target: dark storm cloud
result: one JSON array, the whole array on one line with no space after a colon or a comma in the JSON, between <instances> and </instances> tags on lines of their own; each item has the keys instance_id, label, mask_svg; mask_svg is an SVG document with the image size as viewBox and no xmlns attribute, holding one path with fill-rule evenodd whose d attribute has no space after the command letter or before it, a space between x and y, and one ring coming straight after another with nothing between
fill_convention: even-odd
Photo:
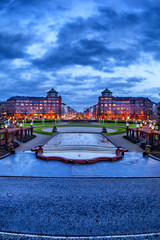
<instances>
[{"instance_id":1,"label":"dark storm cloud","mask_svg":"<svg viewBox=\"0 0 160 240\"><path fill-rule=\"evenodd\" d=\"M24 51L25 47L31 42L31 38L29 36L25 36L22 34L11 35L4 33L0 32L0 59L9 59L18 58L22 58L27 55Z\"/></svg>"},{"instance_id":2,"label":"dark storm cloud","mask_svg":"<svg viewBox=\"0 0 160 240\"><path fill-rule=\"evenodd\" d=\"M138 86L139 83L145 82L145 78L135 72L132 77L128 77L126 71L123 73L116 70L122 67L125 69L131 65L143 65L143 63L149 61L142 56L147 55L156 61L160 62L160 0L148 0L90 0L90 4L94 2L94 10L87 14L86 5L86 1L60 0L48 0L44 1L34 0L1 0L0 5L0 58L1 62L0 75L0 80L4 85L0 92L3 96L9 92L13 95L33 95L45 96L48 88L55 87L70 105L75 101L76 105L89 104L96 103L98 95L107 87L117 94L127 94L129 88ZM77 65L84 68L83 76L75 76L70 73ZM29 65L24 65L20 63L18 67L13 65L14 59L24 60ZM90 68L88 74L84 69ZM103 72L108 77L102 77ZM64 70L62 74L59 74L60 70ZM82 9L78 9L79 3ZM40 54L33 54L39 51ZM39 50L37 46L40 45ZM74 96L75 92L77 97Z\"/></svg>"},{"instance_id":3,"label":"dark storm cloud","mask_svg":"<svg viewBox=\"0 0 160 240\"><path fill-rule=\"evenodd\" d=\"M140 78L136 77L131 77L126 79L125 79L127 83L139 83L144 81L146 79L144 78L138 77Z\"/></svg>"},{"instance_id":4,"label":"dark storm cloud","mask_svg":"<svg viewBox=\"0 0 160 240\"><path fill-rule=\"evenodd\" d=\"M103 70L109 72L113 66L109 59L112 58L115 60L115 65L120 66L127 66L131 64L136 62L139 56L139 52L136 49L136 44L131 44L126 49L119 47L109 48L109 35L114 31L127 28L139 24L138 17L136 14L130 14L124 13L119 15L113 10L109 8L100 8L98 15L93 16L86 19L78 18L71 22L65 24L60 30L58 34L57 42L58 46L50 49L48 51L42 58L34 61L33 63L39 67L44 69L48 69L52 68L56 69L60 69L67 66L81 65L84 66L91 66L96 69ZM91 39L88 39L88 35L92 35ZM98 40L96 39L95 35L99 35ZM105 69L106 66L109 66L108 70Z\"/></svg>"},{"instance_id":5,"label":"dark storm cloud","mask_svg":"<svg viewBox=\"0 0 160 240\"><path fill-rule=\"evenodd\" d=\"M155 60L159 61L160 59L160 55L159 51L160 47L160 28L159 24L160 20L160 8L158 4L156 7L151 7L144 12L141 17L142 17L142 22L143 20L144 24L142 31L143 33L143 37L140 43L141 43L142 49L146 52L150 53L154 58Z\"/></svg>"}]
</instances>

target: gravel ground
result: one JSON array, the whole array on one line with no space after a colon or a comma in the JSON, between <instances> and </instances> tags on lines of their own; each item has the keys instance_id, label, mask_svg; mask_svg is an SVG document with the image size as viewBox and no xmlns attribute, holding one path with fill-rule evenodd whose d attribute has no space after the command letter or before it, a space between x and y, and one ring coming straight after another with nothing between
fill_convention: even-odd
<instances>
[{"instance_id":1,"label":"gravel ground","mask_svg":"<svg viewBox=\"0 0 160 240\"><path fill-rule=\"evenodd\" d=\"M5 232L18 232L32 234L63 236L97 236L151 233L160 232L160 196L159 192L160 184L160 178L113 179L91 178L24 178L0 177L0 231Z\"/></svg>"}]
</instances>

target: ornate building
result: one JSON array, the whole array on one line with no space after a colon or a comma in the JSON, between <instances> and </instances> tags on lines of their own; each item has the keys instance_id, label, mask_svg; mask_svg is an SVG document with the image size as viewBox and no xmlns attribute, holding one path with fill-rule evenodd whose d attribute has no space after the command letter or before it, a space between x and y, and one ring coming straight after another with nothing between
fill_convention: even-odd
<instances>
[{"instance_id":1,"label":"ornate building","mask_svg":"<svg viewBox=\"0 0 160 240\"><path fill-rule=\"evenodd\" d=\"M92 111L92 115L97 116L97 120L98 118L105 119L120 119L124 120L129 119L144 119L151 118L152 116L152 109L153 103L148 98L138 97L115 97L113 96L111 91L107 88L102 92L102 96L99 97L98 102L98 108L97 112L93 113ZM88 109L86 109L87 113Z\"/></svg>"},{"instance_id":2,"label":"ornate building","mask_svg":"<svg viewBox=\"0 0 160 240\"><path fill-rule=\"evenodd\" d=\"M61 115L61 105L62 101L61 96L58 96L58 92L56 91L53 88L48 92L46 97L38 97L18 96L12 97L7 100L7 114L10 118L17 119L25 119L23 118L32 119L39 119L43 118L50 119L59 119Z\"/></svg>"}]
</instances>

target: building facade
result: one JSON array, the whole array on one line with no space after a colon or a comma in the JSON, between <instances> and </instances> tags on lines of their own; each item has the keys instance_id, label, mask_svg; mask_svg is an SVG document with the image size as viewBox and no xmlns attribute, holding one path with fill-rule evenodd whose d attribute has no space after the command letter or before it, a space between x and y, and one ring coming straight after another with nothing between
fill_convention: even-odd
<instances>
[{"instance_id":1,"label":"building facade","mask_svg":"<svg viewBox=\"0 0 160 240\"><path fill-rule=\"evenodd\" d=\"M98 104L96 104L88 108L85 108L84 113L84 118L96 120L97 119L98 111Z\"/></svg>"},{"instance_id":2,"label":"building facade","mask_svg":"<svg viewBox=\"0 0 160 240\"><path fill-rule=\"evenodd\" d=\"M97 119L119 119L123 120L130 119L147 119L152 118L152 107L153 105L152 101L147 98L139 97L114 97L109 89L106 88L102 93L102 94L98 99L98 107L97 112L91 114L97 116ZM85 110L88 111L90 110Z\"/></svg>"},{"instance_id":3,"label":"building facade","mask_svg":"<svg viewBox=\"0 0 160 240\"><path fill-rule=\"evenodd\" d=\"M0 102L0 118L2 119L6 119L7 115L7 102Z\"/></svg>"},{"instance_id":4,"label":"building facade","mask_svg":"<svg viewBox=\"0 0 160 240\"><path fill-rule=\"evenodd\" d=\"M61 116L61 108L62 100L61 96L58 96L58 92L56 91L53 88L48 92L46 97L32 97L18 96L12 97L7 100L7 115L12 119L40 119L44 118L49 119L59 119Z\"/></svg>"},{"instance_id":5,"label":"building facade","mask_svg":"<svg viewBox=\"0 0 160 240\"><path fill-rule=\"evenodd\" d=\"M69 106L65 105L67 104L62 103L61 108L61 118L63 119L67 119L65 120L70 119L71 119L75 117L77 113L74 109Z\"/></svg>"}]
</instances>

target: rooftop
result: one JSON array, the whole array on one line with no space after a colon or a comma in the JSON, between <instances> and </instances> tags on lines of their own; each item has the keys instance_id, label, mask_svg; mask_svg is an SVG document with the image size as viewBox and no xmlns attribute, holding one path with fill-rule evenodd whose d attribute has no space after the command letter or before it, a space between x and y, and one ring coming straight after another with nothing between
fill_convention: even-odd
<instances>
[{"instance_id":1,"label":"rooftop","mask_svg":"<svg viewBox=\"0 0 160 240\"><path fill-rule=\"evenodd\" d=\"M112 93L107 87L102 93Z\"/></svg>"},{"instance_id":2,"label":"rooftop","mask_svg":"<svg viewBox=\"0 0 160 240\"><path fill-rule=\"evenodd\" d=\"M58 93L53 87L48 93Z\"/></svg>"},{"instance_id":3,"label":"rooftop","mask_svg":"<svg viewBox=\"0 0 160 240\"><path fill-rule=\"evenodd\" d=\"M27 100L43 100L47 98L45 97L36 97L22 96L14 96L10 98L6 101L11 100L18 100L16 99L24 100L22 99Z\"/></svg>"}]
</instances>

